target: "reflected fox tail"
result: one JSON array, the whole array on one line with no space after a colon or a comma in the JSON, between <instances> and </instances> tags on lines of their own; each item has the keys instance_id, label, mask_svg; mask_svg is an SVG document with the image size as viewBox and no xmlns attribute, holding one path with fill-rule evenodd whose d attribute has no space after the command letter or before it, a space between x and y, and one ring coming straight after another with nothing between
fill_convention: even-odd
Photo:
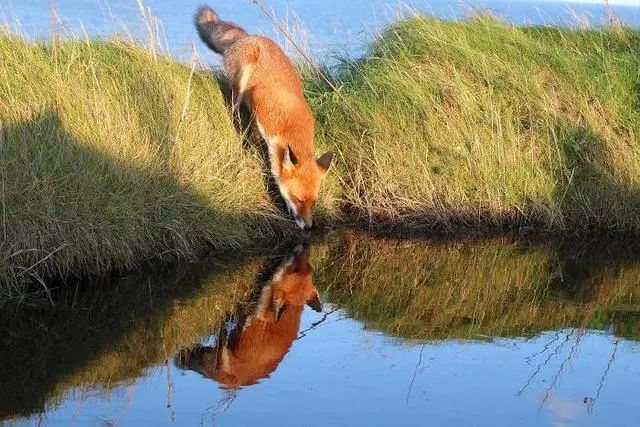
<instances>
[{"instance_id":1,"label":"reflected fox tail","mask_svg":"<svg viewBox=\"0 0 640 427\"><path fill-rule=\"evenodd\" d=\"M217 53L223 55L230 46L238 40L248 35L245 30L236 24L220 20L217 14L209 6L201 6L198 10L195 16L195 25L199 35L203 42L211 49Z\"/></svg>"}]
</instances>

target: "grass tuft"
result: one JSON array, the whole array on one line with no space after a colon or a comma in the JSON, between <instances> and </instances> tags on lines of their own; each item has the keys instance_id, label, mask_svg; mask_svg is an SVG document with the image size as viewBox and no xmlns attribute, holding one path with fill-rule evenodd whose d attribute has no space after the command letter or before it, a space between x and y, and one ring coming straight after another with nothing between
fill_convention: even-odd
<instances>
[{"instance_id":1,"label":"grass tuft","mask_svg":"<svg viewBox=\"0 0 640 427\"><path fill-rule=\"evenodd\" d=\"M329 92L320 79L308 83L322 139L340 146L343 201L349 212L373 225L452 229L463 227L513 227L530 226L557 231L600 228L637 231L640 227L640 158L638 154L640 125L640 32L615 25L599 29L577 30L538 27L522 28L505 24L489 16L479 16L464 22L448 22L417 15L389 26L375 41L364 59L344 58L332 74L346 102Z\"/></svg>"}]
</instances>

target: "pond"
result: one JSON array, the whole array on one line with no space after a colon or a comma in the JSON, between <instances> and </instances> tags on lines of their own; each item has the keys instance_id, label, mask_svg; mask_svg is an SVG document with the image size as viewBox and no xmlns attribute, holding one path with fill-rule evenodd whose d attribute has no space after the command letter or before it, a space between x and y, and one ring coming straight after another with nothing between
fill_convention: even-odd
<instances>
[{"instance_id":1,"label":"pond","mask_svg":"<svg viewBox=\"0 0 640 427\"><path fill-rule=\"evenodd\" d=\"M351 231L337 230L306 243L292 242L273 250L257 250L242 257L217 257L98 280L88 286L69 286L52 295L54 305L1 310L0 422L10 425L373 425L594 425L636 425L640 382L640 249L632 241L522 241L510 237L461 239L375 237Z\"/></svg>"}]
</instances>

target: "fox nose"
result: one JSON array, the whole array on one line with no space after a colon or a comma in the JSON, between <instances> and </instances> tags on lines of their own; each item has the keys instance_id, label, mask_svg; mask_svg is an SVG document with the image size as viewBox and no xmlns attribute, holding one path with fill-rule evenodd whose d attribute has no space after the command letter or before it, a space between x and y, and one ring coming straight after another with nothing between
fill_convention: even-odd
<instances>
[{"instance_id":1,"label":"fox nose","mask_svg":"<svg viewBox=\"0 0 640 427\"><path fill-rule=\"evenodd\" d=\"M301 218L295 217L294 216L294 220L296 224L298 227L299 228L303 230L306 228L306 223Z\"/></svg>"},{"instance_id":2,"label":"fox nose","mask_svg":"<svg viewBox=\"0 0 640 427\"><path fill-rule=\"evenodd\" d=\"M301 230L308 231L312 228L313 223L312 219L305 219L304 217L298 216L294 216L294 219L296 224Z\"/></svg>"}]
</instances>

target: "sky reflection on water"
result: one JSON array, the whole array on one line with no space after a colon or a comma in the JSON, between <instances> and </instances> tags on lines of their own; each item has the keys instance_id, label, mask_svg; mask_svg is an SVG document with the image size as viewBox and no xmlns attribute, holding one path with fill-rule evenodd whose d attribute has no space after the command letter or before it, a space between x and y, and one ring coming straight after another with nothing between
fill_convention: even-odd
<instances>
[{"instance_id":1,"label":"sky reflection on water","mask_svg":"<svg viewBox=\"0 0 640 427\"><path fill-rule=\"evenodd\" d=\"M637 400L634 392L640 385L640 304L636 295L640 269L639 252L623 243L604 242L578 250L576 244L532 244L505 240L437 242L371 238L351 233L338 233L306 250L294 249L224 267L225 261L208 260L170 272L147 272L146 276L128 275L124 279L74 295L60 296L55 311L44 308L2 319L5 366L0 370L2 417L10 424L79 425L350 425L356 424L437 425L636 425ZM324 303L321 313L315 298L317 289Z\"/></svg>"}]
</instances>

